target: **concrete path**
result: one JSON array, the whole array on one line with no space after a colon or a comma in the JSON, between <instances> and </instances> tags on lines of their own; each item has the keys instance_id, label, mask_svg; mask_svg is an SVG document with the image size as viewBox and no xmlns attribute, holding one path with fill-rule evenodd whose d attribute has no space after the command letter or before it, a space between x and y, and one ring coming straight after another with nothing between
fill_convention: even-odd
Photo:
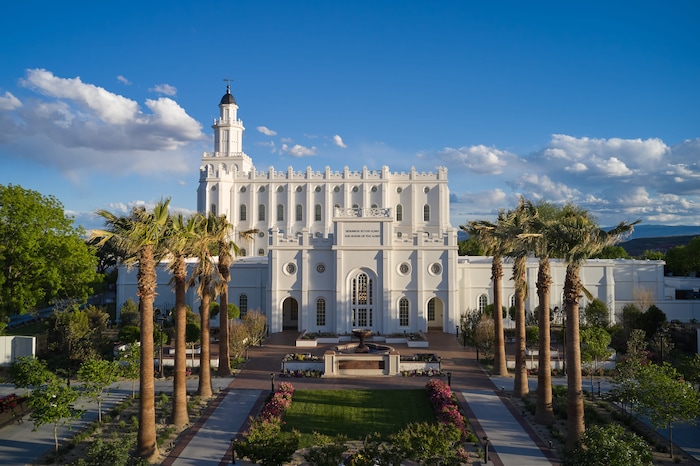
<instances>
[{"instance_id":1,"label":"concrete path","mask_svg":"<svg viewBox=\"0 0 700 466\"><path fill-rule=\"evenodd\" d=\"M232 438L242 434L249 416L254 415L253 411L262 395L263 390L226 390L219 403L200 426L195 426L189 439L173 451L163 464L163 466L217 466L224 461L230 463L230 455L226 458Z\"/></svg>"},{"instance_id":2,"label":"concrete path","mask_svg":"<svg viewBox=\"0 0 700 466\"><path fill-rule=\"evenodd\" d=\"M552 463L545 456L510 410L504 404L500 397L495 394L493 390L463 390L461 392L489 440L490 448L490 454L496 453L503 465L512 466L548 465Z\"/></svg>"}]
</instances>

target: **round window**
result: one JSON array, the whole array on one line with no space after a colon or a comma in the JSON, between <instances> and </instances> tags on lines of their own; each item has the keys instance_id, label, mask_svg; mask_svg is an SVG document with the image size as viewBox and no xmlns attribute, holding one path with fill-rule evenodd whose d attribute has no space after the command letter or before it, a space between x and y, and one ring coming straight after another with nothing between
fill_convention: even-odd
<instances>
[{"instance_id":1,"label":"round window","mask_svg":"<svg viewBox=\"0 0 700 466\"><path fill-rule=\"evenodd\" d=\"M279 186L277 189L278 192L283 192L284 189L283 186Z\"/></svg>"},{"instance_id":2,"label":"round window","mask_svg":"<svg viewBox=\"0 0 700 466\"><path fill-rule=\"evenodd\" d=\"M352 189L353 192L358 192L359 189L358 186L354 186Z\"/></svg>"},{"instance_id":3,"label":"round window","mask_svg":"<svg viewBox=\"0 0 700 466\"><path fill-rule=\"evenodd\" d=\"M396 190L397 193L401 193L402 192L402 188L401 187L397 187Z\"/></svg>"},{"instance_id":4,"label":"round window","mask_svg":"<svg viewBox=\"0 0 700 466\"><path fill-rule=\"evenodd\" d=\"M301 186L297 186L296 190L297 192L301 192L302 191L302 187Z\"/></svg>"},{"instance_id":5,"label":"round window","mask_svg":"<svg viewBox=\"0 0 700 466\"><path fill-rule=\"evenodd\" d=\"M321 192L321 188L322 190L321 186L316 186L315 188L315 192Z\"/></svg>"},{"instance_id":6,"label":"round window","mask_svg":"<svg viewBox=\"0 0 700 466\"><path fill-rule=\"evenodd\" d=\"M378 190L377 186L372 186L371 191L373 192L377 192L377 188Z\"/></svg>"},{"instance_id":7,"label":"round window","mask_svg":"<svg viewBox=\"0 0 700 466\"><path fill-rule=\"evenodd\" d=\"M261 237L261 238L265 236L265 233L261 231L260 233L259 231L259 237Z\"/></svg>"},{"instance_id":8,"label":"round window","mask_svg":"<svg viewBox=\"0 0 700 466\"><path fill-rule=\"evenodd\" d=\"M333 192L338 192L340 191L340 187L339 186L335 186L333 190L335 191Z\"/></svg>"},{"instance_id":9,"label":"round window","mask_svg":"<svg viewBox=\"0 0 700 466\"><path fill-rule=\"evenodd\" d=\"M424 193L428 193L430 190L430 188L426 186L425 188L424 186Z\"/></svg>"},{"instance_id":10,"label":"round window","mask_svg":"<svg viewBox=\"0 0 700 466\"><path fill-rule=\"evenodd\" d=\"M286 272L291 275L292 273L293 275L296 271L296 265L293 263L288 263L285 267Z\"/></svg>"},{"instance_id":11,"label":"round window","mask_svg":"<svg viewBox=\"0 0 700 466\"><path fill-rule=\"evenodd\" d=\"M409 274L410 268L409 264L404 262L405 263L400 264L399 268L399 272L403 275Z\"/></svg>"},{"instance_id":12,"label":"round window","mask_svg":"<svg viewBox=\"0 0 700 466\"><path fill-rule=\"evenodd\" d=\"M316 268L317 272L320 273L324 273L325 271L325 265L323 263L319 263Z\"/></svg>"},{"instance_id":13,"label":"round window","mask_svg":"<svg viewBox=\"0 0 700 466\"><path fill-rule=\"evenodd\" d=\"M441 264L437 263L433 263L430 267L430 269L431 273L436 275L441 273L442 269L442 268Z\"/></svg>"},{"instance_id":14,"label":"round window","mask_svg":"<svg viewBox=\"0 0 700 466\"><path fill-rule=\"evenodd\" d=\"M259 192L265 192L265 188L266 187L262 186L259 188Z\"/></svg>"},{"instance_id":15,"label":"round window","mask_svg":"<svg viewBox=\"0 0 700 466\"><path fill-rule=\"evenodd\" d=\"M241 193L245 193L247 191L246 187L241 187L240 190Z\"/></svg>"}]
</instances>

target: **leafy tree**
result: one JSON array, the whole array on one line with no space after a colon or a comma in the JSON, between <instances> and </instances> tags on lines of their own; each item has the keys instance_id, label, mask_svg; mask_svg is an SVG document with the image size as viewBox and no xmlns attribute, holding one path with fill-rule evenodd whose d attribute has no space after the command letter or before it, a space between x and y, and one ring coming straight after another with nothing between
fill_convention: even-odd
<instances>
[{"instance_id":1,"label":"leafy tree","mask_svg":"<svg viewBox=\"0 0 700 466\"><path fill-rule=\"evenodd\" d=\"M313 435L313 447L310 447L303 456L305 461L312 466L337 466L343 463L343 457L347 448L345 444L347 437L341 434L334 438L314 432Z\"/></svg>"},{"instance_id":2,"label":"leafy tree","mask_svg":"<svg viewBox=\"0 0 700 466\"><path fill-rule=\"evenodd\" d=\"M590 327L580 330L581 342L581 357L584 362L593 362L594 366L590 373L591 393L594 394L593 378L593 374L597 367L598 361L604 360L612 355L612 351L608 350L611 340L610 334L603 327Z\"/></svg>"},{"instance_id":3,"label":"leafy tree","mask_svg":"<svg viewBox=\"0 0 700 466\"><path fill-rule=\"evenodd\" d=\"M492 318L482 316L482 317L476 325L474 338L477 348L483 352L485 358L489 359L493 356L494 330L494 324Z\"/></svg>"},{"instance_id":4,"label":"leafy tree","mask_svg":"<svg viewBox=\"0 0 700 466\"><path fill-rule=\"evenodd\" d=\"M587 325L595 327L608 327L610 321L609 318L609 311L607 306L601 299L596 298L587 304L584 310L585 321Z\"/></svg>"},{"instance_id":5,"label":"leafy tree","mask_svg":"<svg viewBox=\"0 0 700 466\"><path fill-rule=\"evenodd\" d=\"M597 254L591 258L604 259L630 259L630 257L626 250L622 246L616 245L611 245L605 247Z\"/></svg>"},{"instance_id":6,"label":"leafy tree","mask_svg":"<svg viewBox=\"0 0 700 466\"><path fill-rule=\"evenodd\" d=\"M646 311L641 314L638 322L639 328L641 328L645 331L647 338L653 338L653 336L667 321L667 317L663 311L655 305L651 305Z\"/></svg>"},{"instance_id":7,"label":"leafy tree","mask_svg":"<svg viewBox=\"0 0 700 466\"><path fill-rule=\"evenodd\" d=\"M200 341L201 337L201 330L197 322L187 322L186 327L186 342L190 347L192 351L192 367L194 367L194 354L195 344Z\"/></svg>"},{"instance_id":8,"label":"leafy tree","mask_svg":"<svg viewBox=\"0 0 700 466\"><path fill-rule=\"evenodd\" d=\"M254 310L247 312L243 318L243 323L247 328L251 346L259 346L262 342L265 336L267 327L265 315L257 310Z\"/></svg>"},{"instance_id":9,"label":"leafy tree","mask_svg":"<svg viewBox=\"0 0 700 466\"><path fill-rule=\"evenodd\" d=\"M120 311L120 324L123 326L138 326L139 320L139 313L137 304L130 298L121 306Z\"/></svg>"},{"instance_id":10,"label":"leafy tree","mask_svg":"<svg viewBox=\"0 0 700 466\"><path fill-rule=\"evenodd\" d=\"M228 307L228 316L229 320L238 319L240 318L240 310L237 305L233 304L234 303L229 303L227 307Z\"/></svg>"},{"instance_id":11,"label":"leafy tree","mask_svg":"<svg viewBox=\"0 0 700 466\"><path fill-rule=\"evenodd\" d=\"M678 422L693 423L700 414L700 394L687 382L682 379L676 369L666 363L662 365L651 364L640 366L637 373L638 390L637 392L638 410L649 418L650 422L657 428L668 428L669 433L670 455L673 459L673 424Z\"/></svg>"},{"instance_id":12,"label":"leafy tree","mask_svg":"<svg viewBox=\"0 0 700 466\"><path fill-rule=\"evenodd\" d=\"M696 385L700 385L700 353L696 353L693 355L684 355L681 360L679 370L683 375L684 379L691 383Z\"/></svg>"},{"instance_id":13,"label":"leafy tree","mask_svg":"<svg viewBox=\"0 0 700 466\"><path fill-rule=\"evenodd\" d=\"M129 325L127 326L123 326L120 330L118 334L119 341L126 344L130 344L136 342L140 340L140 327L133 325Z\"/></svg>"},{"instance_id":14,"label":"leafy tree","mask_svg":"<svg viewBox=\"0 0 700 466\"><path fill-rule=\"evenodd\" d=\"M0 322L4 316L25 313L41 305L68 298L83 301L87 299L99 277L96 272L97 258L82 238L84 231L73 226L73 219L65 215L64 207L55 197L42 195L38 192L11 185L0 185L0 235L2 242L0 257Z\"/></svg>"},{"instance_id":15,"label":"leafy tree","mask_svg":"<svg viewBox=\"0 0 700 466\"><path fill-rule=\"evenodd\" d=\"M573 448L566 449L562 457L562 466L581 466L604 465L627 466L649 466L653 465L651 452L643 439L633 433L626 430L618 424L609 424L605 426L592 426L587 429Z\"/></svg>"},{"instance_id":16,"label":"leafy tree","mask_svg":"<svg viewBox=\"0 0 700 466\"><path fill-rule=\"evenodd\" d=\"M28 405L32 410L30 416L34 423L34 432L43 425L48 424L53 424L53 432L55 444L55 450L57 453L59 446L57 432L59 425L64 425L67 421L80 417L82 412L73 408L73 403L78 399L78 392L74 389L64 384L56 379L53 379L46 384L38 387L33 391L28 401Z\"/></svg>"},{"instance_id":17,"label":"leafy tree","mask_svg":"<svg viewBox=\"0 0 700 466\"><path fill-rule=\"evenodd\" d=\"M139 300L139 310L141 337L139 427L137 439L137 456L151 462L159 455L156 440L155 404L154 381L154 346L153 335L154 319L153 304L157 287L155 264L165 254L164 239L169 221L168 209L170 201L159 201L152 213L141 207L134 208L128 217L119 217L107 211L102 210L97 213L106 220L106 230L93 230L91 239L96 240L99 248L107 242L111 241L124 257L124 263L130 266L138 263L137 285Z\"/></svg>"},{"instance_id":18,"label":"leafy tree","mask_svg":"<svg viewBox=\"0 0 700 466\"><path fill-rule=\"evenodd\" d=\"M700 270L700 236L696 236L686 246L677 246L672 248L667 252L665 257L666 265L666 271L678 276L687 276L694 272L697 274Z\"/></svg>"},{"instance_id":19,"label":"leafy tree","mask_svg":"<svg viewBox=\"0 0 700 466\"><path fill-rule=\"evenodd\" d=\"M135 398L135 382L139 379L140 371L140 363L141 359L140 350L140 345L136 342L128 344L124 350L120 352L118 361L120 370L123 377L132 381L132 398Z\"/></svg>"},{"instance_id":20,"label":"leafy tree","mask_svg":"<svg viewBox=\"0 0 700 466\"><path fill-rule=\"evenodd\" d=\"M479 243L477 238L470 236L466 240L462 240L458 241L458 256L481 256L485 254L485 251Z\"/></svg>"},{"instance_id":21,"label":"leafy tree","mask_svg":"<svg viewBox=\"0 0 700 466\"><path fill-rule=\"evenodd\" d=\"M248 346L249 339L247 326L243 323L239 321L232 321L229 326L229 344L232 358L241 358Z\"/></svg>"},{"instance_id":22,"label":"leafy tree","mask_svg":"<svg viewBox=\"0 0 700 466\"><path fill-rule=\"evenodd\" d=\"M103 396L105 389L118 380L119 366L117 362L98 359L94 360L88 360L82 363L78 371L78 380L83 382L84 393L89 397L97 401L98 405L98 422L102 423L102 406Z\"/></svg>"},{"instance_id":23,"label":"leafy tree","mask_svg":"<svg viewBox=\"0 0 700 466\"><path fill-rule=\"evenodd\" d=\"M56 309L52 317L52 329L49 335L49 348L53 351L53 356L61 355L61 359L66 362L67 376L67 382L69 386L74 361L79 361L96 358L99 350L93 345L93 336L96 330L91 326L87 311L79 308L76 304L65 310Z\"/></svg>"},{"instance_id":24,"label":"leafy tree","mask_svg":"<svg viewBox=\"0 0 700 466\"><path fill-rule=\"evenodd\" d=\"M644 260L664 260L665 256L663 252L654 250L645 250L639 259Z\"/></svg>"},{"instance_id":25,"label":"leafy tree","mask_svg":"<svg viewBox=\"0 0 700 466\"><path fill-rule=\"evenodd\" d=\"M10 367L10 374L14 383L17 388L26 388L29 395L29 389L35 389L47 383L55 378L54 374L47 369L47 363L32 356L23 356L16 359Z\"/></svg>"}]
</instances>

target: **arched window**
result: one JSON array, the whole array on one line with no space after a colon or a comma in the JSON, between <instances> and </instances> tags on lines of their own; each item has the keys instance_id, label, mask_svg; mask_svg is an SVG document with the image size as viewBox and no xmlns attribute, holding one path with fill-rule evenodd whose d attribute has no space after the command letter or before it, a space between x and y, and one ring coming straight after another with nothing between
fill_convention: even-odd
<instances>
[{"instance_id":1,"label":"arched window","mask_svg":"<svg viewBox=\"0 0 700 466\"><path fill-rule=\"evenodd\" d=\"M317 221L322 221L322 207L320 204L316 204L314 208L314 220Z\"/></svg>"},{"instance_id":2,"label":"arched window","mask_svg":"<svg viewBox=\"0 0 700 466\"><path fill-rule=\"evenodd\" d=\"M247 209L245 204L241 204L240 207L239 216L239 220L242 221L246 221L247 219Z\"/></svg>"},{"instance_id":3,"label":"arched window","mask_svg":"<svg viewBox=\"0 0 700 466\"><path fill-rule=\"evenodd\" d=\"M264 256L265 254L265 250L262 248L261 247L258 251L258 256Z\"/></svg>"},{"instance_id":4,"label":"arched window","mask_svg":"<svg viewBox=\"0 0 700 466\"><path fill-rule=\"evenodd\" d=\"M303 209L302 204L297 204L295 214L296 212L296 221L303 221Z\"/></svg>"},{"instance_id":5,"label":"arched window","mask_svg":"<svg viewBox=\"0 0 700 466\"><path fill-rule=\"evenodd\" d=\"M423 215L425 223L430 221L430 206L429 204L425 204L423 208Z\"/></svg>"},{"instance_id":6,"label":"arched window","mask_svg":"<svg viewBox=\"0 0 700 466\"><path fill-rule=\"evenodd\" d=\"M516 299L515 295L511 295L509 301L509 311L512 307L514 309L516 305Z\"/></svg>"},{"instance_id":7,"label":"arched window","mask_svg":"<svg viewBox=\"0 0 700 466\"><path fill-rule=\"evenodd\" d=\"M488 304L488 296L485 294L481 294L478 298L477 308L479 312L484 312Z\"/></svg>"},{"instance_id":8,"label":"arched window","mask_svg":"<svg viewBox=\"0 0 700 466\"><path fill-rule=\"evenodd\" d=\"M265 221L266 216L265 207L267 207L263 204L260 204L258 208L258 220L261 221Z\"/></svg>"},{"instance_id":9,"label":"arched window","mask_svg":"<svg viewBox=\"0 0 700 466\"><path fill-rule=\"evenodd\" d=\"M360 272L352 281L352 295L351 299L352 305L352 323L353 327L371 327L373 324L373 282L366 273Z\"/></svg>"},{"instance_id":10,"label":"arched window","mask_svg":"<svg viewBox=\"0 0 700 466\"><path fill-rule=\"evenodd\" d=\"M239 297L239 302L240 318L243 318L246 314L248 310L248 298L246 294L241 294Z\"/></svg>"},{"instance_id":11,"label":"arched window","mask_svg":"<svg viewBox=\"0 0 700 466\"><path fill-rule=\"evenodd\" d=\"M217 215L217 213L216 204L211 204L210 210L213 215Z\"/></svg>"},{"instance_id":12,"label":"arched window","mask_svg":"<svg viewBox=\"0 0 700 466\"><path fill-rule=\"evenodd\" d=\"M435 320L435 298L433 298L428 301L427 315L428 313L428 321L430 322L434 322Z\"/></svg>"},{"instance_id":13,"label":"arched window","mask_svg":"<svg viewBox=\"0 0 700 466\"><path fill-rule=\"evenodd\" d=\"M326 302L324 298L318 298L316 302L316 326L326 326Z\"/></svg>"},{"instance_id":14,"label":"arched window","mask_svg":"<svg viewBox=\"0 0 700 466\"><path fill-rule=\"evenodd\" d=\"M243 257L247 256L247 252L245 248L241 248L240 251L240 255Z\"/></svg>"},{"instance_id":15,"label":"arched window","mask_svg":"<svg viewBox=\"0 0 700 466\"><path fill-rule=\"evenodd\" d=\"M404 297L399 300L399 325L403 327L409 326L409 302L407 298Z\"/></svg>"},{"instance_id":16,"label":"arched window","mask_svg":"<svg viewBox=\"0 0 700 466\"><path fill-rule=\"evenodd\" d=\"M284 205L282 204L278 204L277 207L277 221L284 221Z\"/></svg>"},{"instance_id":17,"label":"arched window","mask_svg":"<svg viewBox=\"0 0 700 466\"><path fill-rule=\"evenodd\" d=\"M396 221L403 221L403 206L400 204L399 203L396 207Z\"/></svg>"}]
</instances>

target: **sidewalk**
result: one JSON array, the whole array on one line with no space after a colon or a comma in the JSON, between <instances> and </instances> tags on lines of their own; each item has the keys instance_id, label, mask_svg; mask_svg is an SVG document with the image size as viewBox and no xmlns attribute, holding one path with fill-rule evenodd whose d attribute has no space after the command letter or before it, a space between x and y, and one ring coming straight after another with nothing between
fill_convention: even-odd
<instances>
[{"instance_id":1,"label":"sidewalk","mask_svg":"<svg viewBox=\"0 0 700 466\"><path fill-rule=\"evenodd\" d=\"M451 372L451 385L464 407L478 437L489 436L490 465L521 466L559 464L555 459L551 461L546 457L552 453L547 451L521 418L520 414L512 411L503 402L495 385L457 341L454 335L434 332L428 334L430 345L427 351L438 354L442 358L443 372ZM299 351L293 346L297 332L283 332L267 338L264 347L250 349L250 360L242 372L235 378L198 425L193 426L189 435L170 454L163 465L229 465L231 460L230 439L244 431L247 417L257 411L271 388L271 374L278 374L282 355ZM316 379L310 378L291 379L295 389L385 389L424 387L428 379L424 377L341 377ZM395 346L401 354L412 354L426 350ZM315 354L323 354L324 347L311 350ZM289 379L277 378L275 384Z\"/></svg>"}]
</instances>

